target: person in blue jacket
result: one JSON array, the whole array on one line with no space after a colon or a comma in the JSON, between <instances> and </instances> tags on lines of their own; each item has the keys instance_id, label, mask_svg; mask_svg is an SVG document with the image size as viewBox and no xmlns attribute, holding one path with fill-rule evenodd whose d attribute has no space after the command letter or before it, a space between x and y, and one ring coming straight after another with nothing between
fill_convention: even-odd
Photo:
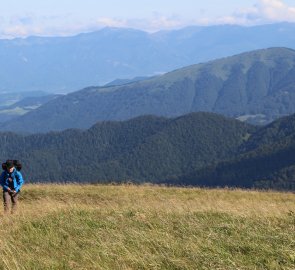
<instances>
[{"instance_id":1,"label":"person in blue jacket","mask_svg":"<svg viewBox=\"0 0 295 270\"><path fill-rule=\"evenodd\" d=\"M5 164L4 162L5 168L0 177L0 182L3 189L4 213L8 213L9 212L11 203L12 201L12 206L11 210L12 214L16 210L18 202L19 193L24 181L21 173L16 169L12 160L8 160L7 160Z\"/></svg>"}]
</instances>

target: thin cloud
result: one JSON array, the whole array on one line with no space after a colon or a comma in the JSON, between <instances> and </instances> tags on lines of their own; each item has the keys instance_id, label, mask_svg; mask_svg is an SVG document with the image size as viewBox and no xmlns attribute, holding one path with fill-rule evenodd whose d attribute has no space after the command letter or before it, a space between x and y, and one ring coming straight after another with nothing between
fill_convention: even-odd
<instances>
[{"instance_id":1,"label":"thin cloud","mask_svg":"<svg viewBox=\"0 0 295 270\"><path fill-rule=\"evenodd\" d=\"M118 27L133 28L154 32L152 31L157 31L161 29L172 29L184 26L187 25L183 21L176 16L169 16L171 17L164 16L160 14L155 13L153 17L150 19L145 18L143 19L123 19L104 17L97 19L96 22L97 27L106 27L104 26L113 27Z\"/></svg>"},{"instance_id":2,"label":"thin cloud","mask_svg":"<svg viewBox=\"0 0 295 270\"><path fill-rule=\"evenodd\" d=\"M159 15L151 20L150 25L150 29L152 30L167 29L171 29L178 28L183 26L188 23L186 22L185 24L178 16L174 16L168 17Z\"/></svg>"},{"instance_id":3,"label":"thin cloud","mask_svg":"<svg viewBox=\"0 0 295 270\"><path fill-rule=\"evenodd\" d=\"M219 18L214 23L224 23L235 24L250 25L261 24L266 23L287 21L290 22L295 22L295 7L289 6L285 4L282 0L259 0L257 4L250 8L241 9L236 11L233 15Z\"/></svg>"},{"instance_id":4,"label":"thin cloud","mask_svg":"<svg viewBox=\"0 0 295 270\"><path fill-rule=\"evenodd\" d=\"M269 20L276 21L284 21L282 20L291 21L295 21L295 7L293 7L286 5L283 1L279 0L260 0L260 4L258 6L258 10L260 10L262 15L267 19Z\"/></svg>"},{"instance_id":5,"label":"thin cloud","mask_svg":"<svg viewBox=\"0 0 295 270\"><path fill-rule=\"evenodd\" d=\"M124 19L117 18L105 17L101 17L97 19L96 19L92 26L89 26L89 28L90 28L97 27L95 28L102 27L127 27L128 25L127 21Z\"/></svg>"},{"instance_id":6,"label":"thin cloud","mask_svg":"<svg viewBox=\"0 0 295 270\"><path fill-rule=\"evenodd\" d=\"M68 36L78 34L78 33L95 31L106 27L133 28L151 32L157 31L161 29L172 29L182 27L186 25L184 22L175 16L167 17L159 14L155 14L151 19L143 18L145 19L126 19L106 17L101 17L84 22L77 19L61 17L38 17L33 15L27 16L14 16L0 29L0 38L7 38L24 37L36 35L41 36Z\"/></svg>"},{"instance_id":7,"label":"thin cloud","mask_svg":"<svg viewBox=\"0 0 295 270\"><path fill-rule=\"evenodd\" d=\"M35 20L34 16L33 15L29 15L19 16L15 15L9 18L9 24L12 25L30 25L34 24Z\"/></svg>"},{"instance_id":8,"label":"thin cloud","mask_svg":"<svg viewBox=\"0 0 295 270\"><path fill-rule=\"evenodd\" d=\"M44 16L40 17L33 15L19 16L15 15L7 19L2 21L2 25L0 29L0 38L5 38L9 39L17 37L38 36L65 36L74 35L78 33L83 32L90 30L97 29L97 24L91 23L85 24L85 23L72 18L68 15L62 16Z\"/></svg>"},{"instance_id":9,"label":"thin cloud","mask_svg":"<svg viewBox=\"0 0 295 270\"><path fill-rule=\"evenodd\" d=\"M77 34L83 32L89 32L98 30L104 27L119 27L140 29L145 31L154 32L160 30L167 30L179 28L191 25L206 25L227 24L250 25L254 25L267 23L284 21L295 22L295 6L289 6L282 0L257 0L257 3L251 7L236 10L233 14L216 18L206 17L207 12L203 10L197 19L190 19L184 18L176 14L169 16L165 16L159 13L154 13L151 18L120 18L106 17L90 18L86 21L75 17L74 14L65 14L62 16L37 16L34 14L25 14L21 16L15 15L9 18L0 17L1 28L0 29L0 38L6 38L25 37L33 35L44 36L68 36Z\"/></svg>"}]
</instances>

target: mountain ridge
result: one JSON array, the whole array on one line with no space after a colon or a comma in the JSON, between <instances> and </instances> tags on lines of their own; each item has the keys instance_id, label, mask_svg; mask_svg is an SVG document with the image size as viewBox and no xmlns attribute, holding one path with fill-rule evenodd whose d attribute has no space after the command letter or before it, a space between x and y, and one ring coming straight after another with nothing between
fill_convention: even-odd
<instances>
[{"instance_id":1,"label":"mountain ridge","mask_svg":"<svg viewBox=\"0 0 295 270\"><path fill-rule=\"evenodd\" d=\"M23 116L10 123L3 124L3 130L11 130L17 132L46 132L52 130L63 130L69 128L88 128L97 121L112 120L126 120L142 115L150 114L167 117L175 117L192 112L203 111L212 112L228 116L247 120L251 123L260 123L265 124L275 119L295 112L295 50L287 48L269 48L236 55L175 70L162 75L135 82L122 85L102 87L89 87L58 98Z\"/></svg>"},{"instance_id":2,"label":"mountain ridge","mask_svg":"<svg viewBox=\"0 0 295 270\"><path fill-rule=\"evenodd\" d=\"M0 91L32 91L41 90L51 93L68 93L92 85L102 85L119 78L128 79L140 76L151 76L186 66L248 51L270 47L294 47L295 41L294 35L295 29L295 24L289 23L281 23L269 25L247 27L230 25L201 27L193 26L177 30L148 33L140 30L119 28L107 28L97 31L69 37L32 37L9 40L0 40L0 53L1 57L0 74L1 85Z\"/></svg>"}]
</instances>

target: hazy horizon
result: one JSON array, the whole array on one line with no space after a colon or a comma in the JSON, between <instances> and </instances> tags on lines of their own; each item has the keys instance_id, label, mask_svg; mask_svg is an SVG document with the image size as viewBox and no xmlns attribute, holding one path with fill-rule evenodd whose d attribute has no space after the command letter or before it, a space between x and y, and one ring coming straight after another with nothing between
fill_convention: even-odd
<instances>
[{"instance_id":1,"label":"hazy horizon","mask_svg":"<svg viewBox=\"0 0 295 270\"><path fill-rule=\"evenodd\" d=\"M291 0L245 0L239 1L229 0L225 1L215 0L200 1L192 0L175 1L161 0L143 0L139 2L135 2L130 0L123 1L115 0L106 1L84 0L85 1L78 0L74 2L67 0L53 0L49 2L42 2L35 0L28 0L21 2L14 0L2 3L0 15L0 39L7 39L32 36L72 36L80 33L96 31L106 27L131 28L150 32L177 29L192 25L199 26L204 26L228 24L249 26L282 22L295 22L295 3Z\"/></svg>"}]
</instances>

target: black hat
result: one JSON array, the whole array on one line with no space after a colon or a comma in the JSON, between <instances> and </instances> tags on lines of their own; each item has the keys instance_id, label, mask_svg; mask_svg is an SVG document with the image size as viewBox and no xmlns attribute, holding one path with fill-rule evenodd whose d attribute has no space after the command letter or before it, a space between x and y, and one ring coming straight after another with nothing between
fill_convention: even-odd
<instances>
[{"instance_id":1,"label":"black hat","mask_svg":"<svg viewBox=\"0 0 295 270\"><path fill-rule=\"evenodd\" d=\"M15 166L14 165L14 164L12 160L8 160L7 159L6 164L7 169L9 169Z\"/></svg>"}]
</instances>

